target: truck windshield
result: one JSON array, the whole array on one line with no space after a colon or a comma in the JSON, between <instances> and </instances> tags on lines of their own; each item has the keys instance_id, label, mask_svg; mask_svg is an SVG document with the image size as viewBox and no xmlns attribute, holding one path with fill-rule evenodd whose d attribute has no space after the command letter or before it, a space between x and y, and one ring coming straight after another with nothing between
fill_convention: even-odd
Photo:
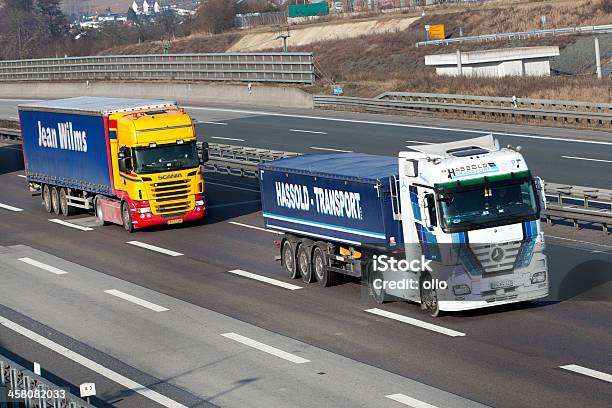
<instances>
[{"instance_id":1,"label":"truck windshield","mask_svg":"<svg viewBox=\"0 0 612 408\"><path fill-rule=\"evenodd\" d=\"M161 145L154 147L139 147L135 149L134 160L134 168L136 173L143 174L178 170L197 167L199 164L195 142L190 143Z\"/></svg>"},{"instance_id":2,"label":"truck windshield","mask_svg":"<svg viewBox=\"0 0 612 408\"><path fill-rule=\"evenodd\" d=\"M507 180L502 182L484 183L479 185L443 188L440 197L440 204L442 227L448 232L454 232L484 228L537 219L539 215L539 208L532 178L526 178Z\"/></svg>"}]
</instances>

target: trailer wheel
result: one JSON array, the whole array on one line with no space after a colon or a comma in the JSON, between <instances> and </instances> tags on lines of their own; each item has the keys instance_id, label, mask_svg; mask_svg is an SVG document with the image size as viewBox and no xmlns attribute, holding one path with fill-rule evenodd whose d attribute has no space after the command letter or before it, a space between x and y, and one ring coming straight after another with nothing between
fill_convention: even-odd
<instances>
[{"instance_id":1,"label":"trailer wheel","mask_svg":"<svg viewBox=\"0 0 612 408\"><path fill-rule=\"evenodd\" d=\"M59 200L59 195L57 187L56 188L55 186L51 188L51 201L53 209L53 212L58 215L62 212L61 211Z\"/></svg>"},{"instance_id":2,"label":"trailer wheel","mask_svg":"<svg viewBox=\"0 0 612 408\"><path fill-rule=\"evenodd\" d=\"M420 289L421 303L421 309L427 312L430 316L435 317L439 317L441 314L439 307L437 292L434 286L434 282L431 275L427 274L421 281ZM429 288L425 288L424 282L430 282Z\"/></svg>"},{"instance_id":3,"label":"trailer wheel","mask_svg":"<svg viewBox=\"0 0 612 408\"><path fill-rule=\"evenodd\" d=\"M372 296L376 303L381 304L385 303L391 300L391 296L386 293L386 291L382 285L384 281L383 275L381 271L374 270L372 262L368 262L367 269L368 283L368 287L370 295Z\"/></svg>"},{"instance_id":4,"label":"trailer wheel","mask_svg":"<svg viewBox=\"0 0 612 408\"><path fill-rule=\"evenodd\" d=\"M130 209L128 203L124 201L122 204L122 219L124 228L128 233L132 233L134 231L134 227L132 223L132 219Z\"/></svg>"},{"instance_id":5,"label":"trailer wheel","mask_svg":"<svg viewBox=\"0 0 612 408\"><path fill-rule=\"evenodd\" d=\"M94 203L95 212L96 216L96 225L101 226L103 226L107 224L107 223L104 219L101 201L103 197L97 196L96 197Z\"/></svg>"},{"instance_id":6,"label":"trailer wheel","mask_svg":"<svg viewBox=\"0 0 612 408\"><path fill-rule=\"evenodd\" d=\"M300 277L300 275L296 267L294 252L294 248L290 240L287 239L283 241L281 252L281 262L286 271L289 273L289 278L296 279Z\"/></svg>"},{"instance_id":7,"label":"trailer wheel","mask_svg":"<svg viewBox=\"0 0 612 408\"><path fill-rule=\"evenodd\" d=\"M321 247L315 246L313 251L312 258L312 266L316 279L321 286L326 287L332 286L337 283L338 273L331 271L327 268L327 261L326 256L324 252Z\"/></svg>"},{"instance_id":8,"label":"trailer wheel","mask_svg":"<svg viewBox=\"0 0 612 408\"><path fill-rule=\"evenodd\" d=\"M64 216L68 216L72 215L72 207L68 205L67 192L65 188L61 188L59 192L59 200L61 212Z\"/></svg>"},{"instance_id":9,"label":"trailer wheel","mask_svg":"<svg viewBox=\"0 0 612 408\"><path fill-rule=\"evenodd\" d=\"M49 186L45 184L42 189L42 193L43 203L44 208L47 213L51 213L53 210L51 199L51 194Z\"/></svg>"},{"instance_id":10,"label":"trailer wheel","mask_svg":"<svg viewBox=\"0 0 612 408\"><path fill-rule=\"evenodd\" d=\"M316 279L314 275L311 261L309 246L303 243L298 247L297 256L297 267L299 271L303 281L306 283L313 283Z\"/></svg>"}]
</instances>

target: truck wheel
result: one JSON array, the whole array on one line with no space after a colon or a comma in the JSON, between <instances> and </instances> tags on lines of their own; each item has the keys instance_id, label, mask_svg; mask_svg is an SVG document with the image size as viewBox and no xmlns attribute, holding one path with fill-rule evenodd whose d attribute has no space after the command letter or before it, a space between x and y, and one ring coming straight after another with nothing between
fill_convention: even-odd
<instances>
[{"instance_id":1,"label":"truck wheel","mask_svg":"<svg viewBox=\"0 0 612 408\"><path fill-rule=\"evenodd\" d=\"M101 197L96 197L94 204L95 211L96 217L96 225L101 226L103 226L107 224L107 223L104 219L101 201Z\"/></svg>"},{"instance_id":2,"label":"truck wheel","mask_svg":"<svg viewBox=\"0 0 612 408\"><path fill-rule=\"evenodd\" d=\"M123 202L122 205L122 219L124 228L128 233L132 233L134 231L134 227L132 223L132 219L130 210L129 206L127 202Z\"/></svg>"},{"instance_id":3,"label":"truck wheel","mask_svg":"<svg viewBox=\"0 0 612 408\"><path fill-rule=\"evenodd\" d=\"M385 303L391 300L391 298L386 292L382 284L384 281L382 273L373 269L372 263L368 263L367 269L368 277L368 287L370 295L372 296L376 303L381 304Z\"/></svg>"},{"instance_id":4,"label":"truck wheel","mask_svg":"<svg viewBox=\"0 0 612 408\"><path fill-rule=\"evenodd\" d=\"M45 184L42 189L42 193L43 203L44 208L47 213L51 213L53 210L51 199L51 194L49 186Z\"/></svg>"},{"instance_id":5,"label":"truck wheel","mask_svg":"<svg viewBox=\"0 0 612 408\"><path fill-rule=\"evenodd\" d=\"M421 309L427 312L430 316L435 317L439 317L441 313L439 307L437 292L434 286L434 282L431 275L426 275L424 279L421 280L420 290L421 296ZM424 283L426 281L430 282L430 287L426 289Z\"/></svg>"},{"instance_id":6,"label":"truck wheel","mask_svg":"<svg viewBox=\"0 0 612 408\"><path fill-rule=\"evenodd\" d=\"M59 200L61 212L64 216L70 216L72 213L72 207L68 205L67 192L65 188L61 188L59 194Z\"/></svg>"},{"instance_id":7,"label":"truck wheel","mask_svg":"<svg viewBox=\"0 0 612 408\"><path fill-rule=\"evenodd\" d=\"M312 266L316 279L321 286L326 287L332 286L337 283L338 273L328 270L326 257L324 252L319 246L315 246L312 257Z\"/></svg>"},{"instance_id":8,"label":"truck wheel","mask_svg":"<svg viewBox=\"0 0 612 408\"><path fill-rule=\"evenodd\" d=\"M309 249L307 245L302 244L298 247L297 256L297 267L299 271L303 281L306 283L314 283L315 279L309 253Z\"/></svg>"},{"instance_id":9,"label":"truck wheel","mask_svg":"<svg viewBox=\"0 0 612 408\"><path fill-rule=\"evenodd\" d=\"M301 276L297 270L295 263L294 248L291 242L288 239L283 242L281 252L281 261L283 266L288 273L290 278L295 279L299 278Z\"/></svg>"},{"instance_id":10,"label":"truck wheel","mask_svg":"<svg viewBox=\"0 0 612 408\"><path fill-rule=\"evenodd\" d=\"M51 201L53 209L53 212L58 215L61 213L60 205L59 200L59 195L57 187L56 188L55 186L51 188Z\"/></svg>"}]
</instances>

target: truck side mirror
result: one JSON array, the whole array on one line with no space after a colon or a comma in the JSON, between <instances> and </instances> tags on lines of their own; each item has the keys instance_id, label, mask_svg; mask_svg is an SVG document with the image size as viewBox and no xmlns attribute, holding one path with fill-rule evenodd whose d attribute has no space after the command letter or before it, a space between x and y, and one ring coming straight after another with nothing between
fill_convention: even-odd
<instances>
[{"instance_id":1,"label":"truck side mirror","mask_svg":"<svg viewBox=\"0 0 612 408\"><path fill-rule=\"evenodd\" d=\"M539 177L534 177L534 184L536 189L537 197L539 201L541 210L546 210L547 208L547 203L545 191L545 182Z\"/></svg>"},{"instance_id":2,"label":"truck side mirror","mask_svg":"<svg viewBox=\"0 0 612 408\"><path fill-rule=\"evenodd\" d=\"M418 175L418 161L416 160L406 160L404 163L404 175L407 177L417 177Z\"/></svg>"},{"instance_id":3,"label":"truck side mirror","mask_svg":"<svg viewBox=\"0 0 612 408\"><path fill-rule=\"evenodd\" d=\"M127 157L123 157L123 158L118 159L118 167L120 172L127 173L130 169L131 171L131 158Z\"/></svg>"},{"instance_id":4,"label":"truck side mirror","mask_svg":"<svg viewBox=\"0 0 612 408\"><path fill-rule=\"evenodd\" d=\"M206 163L209 159L209 146L207 142L196 142L196 146L199 160L200 164Z\"/></svg>"}]
</instances>

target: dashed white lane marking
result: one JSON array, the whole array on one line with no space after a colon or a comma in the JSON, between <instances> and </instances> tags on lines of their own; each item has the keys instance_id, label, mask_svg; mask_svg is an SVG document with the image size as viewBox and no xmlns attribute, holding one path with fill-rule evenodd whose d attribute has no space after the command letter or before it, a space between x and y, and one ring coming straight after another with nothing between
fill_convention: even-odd
<instances>
[{"instance_id":1,"label":"dashed white lane marking","mask_svg":"<svg viewBox=\"0 0 612 408\"><path fill-rule=\"evenodd\" d=\"M226 125L228 124L223 122L209 121L206 121L202 122L198 122L201 123L217 125Z\"/></svg>"},{"instance_id":2,"label":"dashed white lane marking","mask_svg":"<svg viewBox=\"0 0 612 408\"><path fill-rule=\"evenodd\" d=\"M16 176L23 178L27 178L27 176L26 175L22 175L20 174Z\"/></svg>"},{"instance_id":3,"label":"dashed white lane marking","mask_svg":"<svg viewBox=\"0 0 612 408\"><path fill-rule=\"evenodd\" d=\"M260 275L249 272L242 270L231 270L227 272L234 274L266 283L284 288L290 290L295 290L302 289L302 287L278 280Z\"/></svg>"},{"instance_id":4,"label":"dashed white lane marking","mask_svg":"<svg viewBox=\"0 0 612 408\"><path fill-rule=\"evenodd\" d=\"M65 221L58 219L49 219L49 221L57 224L76 229L83 231L92 231L93 229L94 228L86 227L82 226Z\"/></svg>"},{"instance_id":5,"label":"dashed white lane marking","mask_svg":"<svg viewBox=\"0 0 612 408\"><path fill-rule=\"evenodd\" d=\"M591 369L577 365L573 364L570 365L560 366L560 368L594 378L608 382L612 383L612 375L610 374Z\"/></svg>"},{"instance_id":6,"label":"dashed white lane marking","mask_svg":"<svg viewBox=\"0 0 612 408\"><path fill-rule=\"evenodd\" d=\"M120 291L115 289L111 289L103 291L108 294L138 305L157 312L162 312L170 310L166 308L145 300L126 293Z\"/></svg>"},{"instance_id":7,"label":"dashed white lane marking","mask_svg":"<svg viewBox=\"0 0 612 408\"><path fill-rule=\"evenodd\" d=\"M580 157L572 156L567 156L563 155L565 156L561 156L562 158L569 159L598 162L611 163L612 163L612 160L599 159L591 158Z\"/></svg>"},{"instance_id":8,"label":"dashed white lane marking","mask_svg":"<svg viewBox=\"0 0 612 408\"><path fill-rule=\"evenodd\" d=\"M277 234L284 234L281 232L272 230L247 224L242 223L233 221L229 221L230 224L248 228L266 232Z\"/></svg>"},{"instance_id":9,"label":"dashed white lane marking","mask_svg":"<svg viewBox=\"0 0 612 408\"><path fill-rule=\"evenodd\" d=\"M186 406L175 401L144 386L87 358L65 347L7 319L0 315L0 324L5 327L79 364L115 382L132 391L136 392L145 397L159 404L168 408L187 408Z\"/></svg>"},{"instance_id":10,"label":"dashed white lane marking","mask_svg":"<svg viewBox=\"0 0 612 408\"><path fill-rule=\"evenodd\" d=\"M349 153L354 151L349 150L345 150L329 148L316 147L312 147L311 145L310 149L327 151L340 152L345 153Z\"/></svg>"},{"instance_id":11,"label":"dashed white lane marking","mask_svg":"<svg viewBox=\"0 0 612 408\"><path fill-rule=\"evenodd\" d=\"M283 351L279 349L254 340L235 333L224 333L220 335L240 343L264 352L297 364L301 364L310 362L311 361L290 353Z\"/></svg>"},{"instance_id":12,"label":"dashed white lane marking","mask_svg":"<svg viewBox=\"0 0 612 408\"><path fill-rule=\"evenodd\" d=\"M425 144L429 145L434 143L428 142L419 141L411 140L407 140L404 142L409 143L421 144Z\"/></svg>"},{"instance_id":13,"label":"dashed white lane marking","mask_svg":"<svg viewBox=\"0 0 612 408\"><path fill-rule=\"evenodd\" d=\"M290 129L290 132L306 133L317 134L321 134L326 135L327 133L328 132L320 131L305 130L297 129Z\"/></svg>"},{"instance_id":14,"label":"dashed white lane marking","mask_svg":"<svg viewBox=\"0 0 612 408\"><path fill-rule=\"evenodd\" d=\"M0 204L0 208L11 211L16 212L20 212L24 210L20 208L19 208L9 205L1 203Z\"/></svg>"},{"instance_id":15,"label":"dashed white lane marking","mask_svg":"<svg viewBox=\"0 0 612 408\"><path fill-rule=\"evenodd\" d=\"M41 269L45 270L54 274L59 275L67 274L68 272L52 266L27 257L23 257L25 258L19 258L19 261L23 262Z\"/></svg>"},{"instance_id":16,"label":"dashed white lane marking","mask_svg":"<svg viewBox=\"0 0 612 408\"><path fill-rule=\"evenodd\" d=\"M471 133L485 135L489 134L521 138L546 140L564 142L581 143L599 145L612 146L612 142L569 138L528 134L513 133L471 129L446 127L395 122L385 122L343 118L279 113L275 112L257 111L253 111L236 109L214 108L186 106L186 109L228 112L255 115L260 115L295 118L328 121L374 125L436 130L451 132L458 132Z\"/></svg>"},{"instance_id":17,"label":"dashed white lane marking","mask_svg":"<svg viewBox=\"0 0 612 408\"><path fill-rule=\"evenodd\" d=\"M421 401L400 393L396 394L388 395L385 397L413 408L439 408L435 406L425 402Z\"/></svg>"},{"instance_id":18,"label":"dashed white lane marking","mask_svg":"<svg viewBox=\"0 0 612 408\"><path fill-rule=\"evenodd\" d=\"M612 250L612 246L597 243L586 241L562 237L549 235L546 234L545 237L550 238L568 241L577 243L593 245L593 246L597 246L605 248Z\"/></svg>"},{"instance_id":19,"label":"dashed white lane marking","mask_svg":"<svg viewBox=\"0 0 612 408\"><path fill-rule=\"evenodd\" d=\"M366 312L412 325L425 329L449 336L456 337L465 336L465 333L460 332L440 326L433 324L409 317L380 309L376 308L364 310Z\"/></svg>"},{"instance_id":20,"label":"dashed white lane marking","mask_svg":"<svg viewBox=\"0 0 612 408\"><path fill-rule=\"evenodd\" d=\"M238 138L219 137L211 137L211 139L227 140L232 141L236 141L243 142L246 140Z\"/></svg>"},{"instance_id":21,"label":"dashed white lane marking","mask_svg":"<svg viewBox=\"0 0 612 408\"><path fill-rule=\"evenodd\" d=\"M205 181L205 184L208 185L214 185L219 186L236 189L246 191L255 192L259 193L260 192L258 189L242 187L230 185L219 183L212 182L208 181Z\"/></svg>"},{"instance_id":22,"label":"dashed white lane marking","mask_svg":"<svg viewBox=\"0 0 612 408\"><path fill-rule=\"evenodd\" d=\"M181 253L177 252L156 246L138 241L129 241L125 243L132 245L140 247L146 249L164 254L175 257L184 255Z\"/></svg>"}]
</instances>

